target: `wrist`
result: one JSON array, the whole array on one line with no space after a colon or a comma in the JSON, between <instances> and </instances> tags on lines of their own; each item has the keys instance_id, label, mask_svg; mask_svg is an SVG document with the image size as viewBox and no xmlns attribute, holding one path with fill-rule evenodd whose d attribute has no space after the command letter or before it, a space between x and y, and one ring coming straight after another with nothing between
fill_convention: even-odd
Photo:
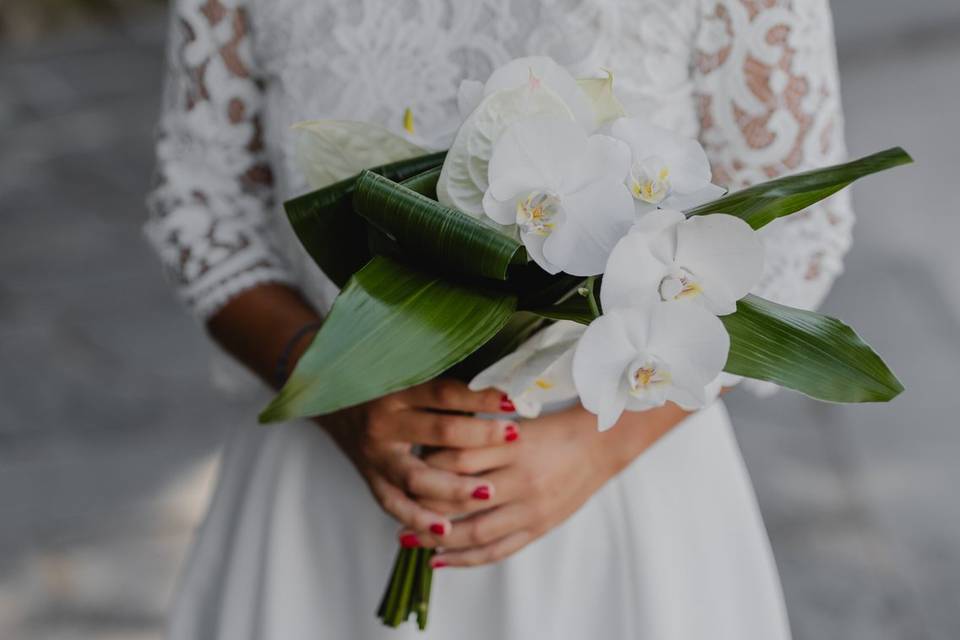
<instances>
[{"instance_id":1,"label":"wrist","mask_svg":"<svg viewBox=\"0 0 960 640\"><path fill-rule=\"evenodd\" d=\"M627 411L613 428L597 435L603 449L607 470L611 475L615 475L628 466L674 427L692 413L672 403L666 405L645 411L635 412Z\"/></svg>"}]
</instances>

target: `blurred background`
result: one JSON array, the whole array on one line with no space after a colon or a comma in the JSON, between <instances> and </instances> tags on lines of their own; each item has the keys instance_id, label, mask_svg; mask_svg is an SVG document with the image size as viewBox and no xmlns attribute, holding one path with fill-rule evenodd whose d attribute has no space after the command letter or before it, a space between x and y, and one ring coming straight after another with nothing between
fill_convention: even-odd
<instances>
[{"instance_id":1,"label":"blurred background","mask_svg":"<svg viewBox=\"0 0 960 640\"><path fill-rule=\"evenodd\" d=\"M210 387L210 344L174 299L140 233L152 164L151 132L157 114L166 16L162 2L123 0L0 0L0 639L158 639L179 566L210 492L222 430L250 420L260 401L227 401ZM786 393L764 402L736 392L728 399L778 559L796 640L949 640L960 637L960 351L960 219L955 187L960 168L960 3L955 0L834 0L849 148L857 156L899 143L914 155L918 164L873 178L853 189L859 220L847 266L824 309L847 320L887 358L908 389L890 406L829 406Z\"/></svg>"}]
</instances>

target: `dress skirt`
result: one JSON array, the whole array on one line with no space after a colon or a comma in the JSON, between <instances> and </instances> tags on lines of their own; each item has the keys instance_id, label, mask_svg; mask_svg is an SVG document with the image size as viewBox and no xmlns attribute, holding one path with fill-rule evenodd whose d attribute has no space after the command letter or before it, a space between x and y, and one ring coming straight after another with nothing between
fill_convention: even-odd
<instances>
[{"instance_id":1,"label":"dress skirt","mask_svg":"<svg viewBox=\"0 0 960 640\"><path fill-rule=\"evenodd\" d=\"M174 640L518 640L788 640L789 630L777 572L756 499L723 403L719 401L684 421L607 484L564 524L498 565L464 569L443 568L435 573L428 630L420 633L412 621L399 629L384 628L375 616L397 548L398 524L378 508L360 475L321 429L306 421L268 427L236 426L223 453L218 486L185 567L170 621L169 637Z\"/></svg>"}]
</instances>

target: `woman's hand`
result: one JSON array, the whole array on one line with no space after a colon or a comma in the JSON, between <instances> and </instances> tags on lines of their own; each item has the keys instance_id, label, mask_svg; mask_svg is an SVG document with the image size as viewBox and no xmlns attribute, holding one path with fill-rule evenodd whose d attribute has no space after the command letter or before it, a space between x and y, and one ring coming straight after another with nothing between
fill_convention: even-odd
<instances>
[{"instance_id":1,"label":"woman's hand","mask_svg":"<svg viewBox=\"0 0 960 640\"><path fill-rule=\"evenodd\" d=\"M443 538L429 534L429 529L421 526L402 532L400 539L406 543L441 548L433 560L434 566L469 566L496 562L514 553L565 521L616 473L688 414L672 404L661 408L639 413L626 413L614 429L601 433L596 429L596 417L579 406L565 411L522 422L519 428L520 435L515 444L466 449L446 449L429 454L424 460L433 470L471 475L478 484L489 483L498 489L488 503L440 499L424 501L431 510L449 515L471 514L455 523L453 530Z\"/></svg>"},{"instance_id":2,"label":"woman's hand","mask_svg":"<svg viewBox=\"0 0 960 640\"><path fill-rule=\"evenodd\" d=\"M485 450L510 443L517 438L517 424L508 420L477 419L463 413L494 413L514 410L508 399L496 390L473 392L459 381L438 379L320 418L318 422L333 438L363 476L381 507L408 528L432 533L438 540L450 533L452 526L448 515L424 506L424 503L457 504L472 509L489 502L492 492L490 481L458 474L454 471L428 465L414 454L414 445L449 448L461 451Z\"/></svg>"}]
</instances>

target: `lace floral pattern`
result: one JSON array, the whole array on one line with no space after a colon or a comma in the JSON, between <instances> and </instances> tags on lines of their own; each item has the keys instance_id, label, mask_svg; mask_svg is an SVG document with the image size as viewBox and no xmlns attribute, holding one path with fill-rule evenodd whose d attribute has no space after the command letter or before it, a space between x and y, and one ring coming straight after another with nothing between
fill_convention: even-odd
<instances>
[{"instance_id":1,"label":"lace floral pattern","mask_svg":"<svg viewBox=\"0 0 960 640\"><path fill-rule=\"evenodd\" d=\"M547 52L579 75L610 67L630 109L687 135L700 135L714 164L716 180L735 188L758 180L841 160L843 143L829 10L825 0L403 0L385 3L375 0L176 0L173 12L166 105L160 127L158 185L151 197L147 233L185 301L203 319L232 296L250 286L269 281L296 283L322 308L335 292L298 247L274 204L307 188L295 168L290 123L309 118L330 117L370 121L398 130L404 108L412 108L420 135L448 132L457 124L456 87L465 78L482 79L495 67L516 56ZM846 196L840 195L763 231L770 254L760 294L791 304L813 307L827 291L848 245L852 216Z\"/></svg>"},{"instance_id":2,"label":"lace floral pattern","mask_svg":"<svg viewBox=\"0 0 960 640\"><path fill-rule=\"evenodd\" d=\"M845 154L831 19L827 0L737 0L707 2L693 56L697 106L701 123L701 138L713 165L715 182L737 189L766 179L843 161ZM848 194L843 192L800 213L771 224L761 232L768 249L764 275L756 293L783 303L808 308L817 307L842 267L841 259L849 246L853 216Z\"/></svg>"}]
</instances>

